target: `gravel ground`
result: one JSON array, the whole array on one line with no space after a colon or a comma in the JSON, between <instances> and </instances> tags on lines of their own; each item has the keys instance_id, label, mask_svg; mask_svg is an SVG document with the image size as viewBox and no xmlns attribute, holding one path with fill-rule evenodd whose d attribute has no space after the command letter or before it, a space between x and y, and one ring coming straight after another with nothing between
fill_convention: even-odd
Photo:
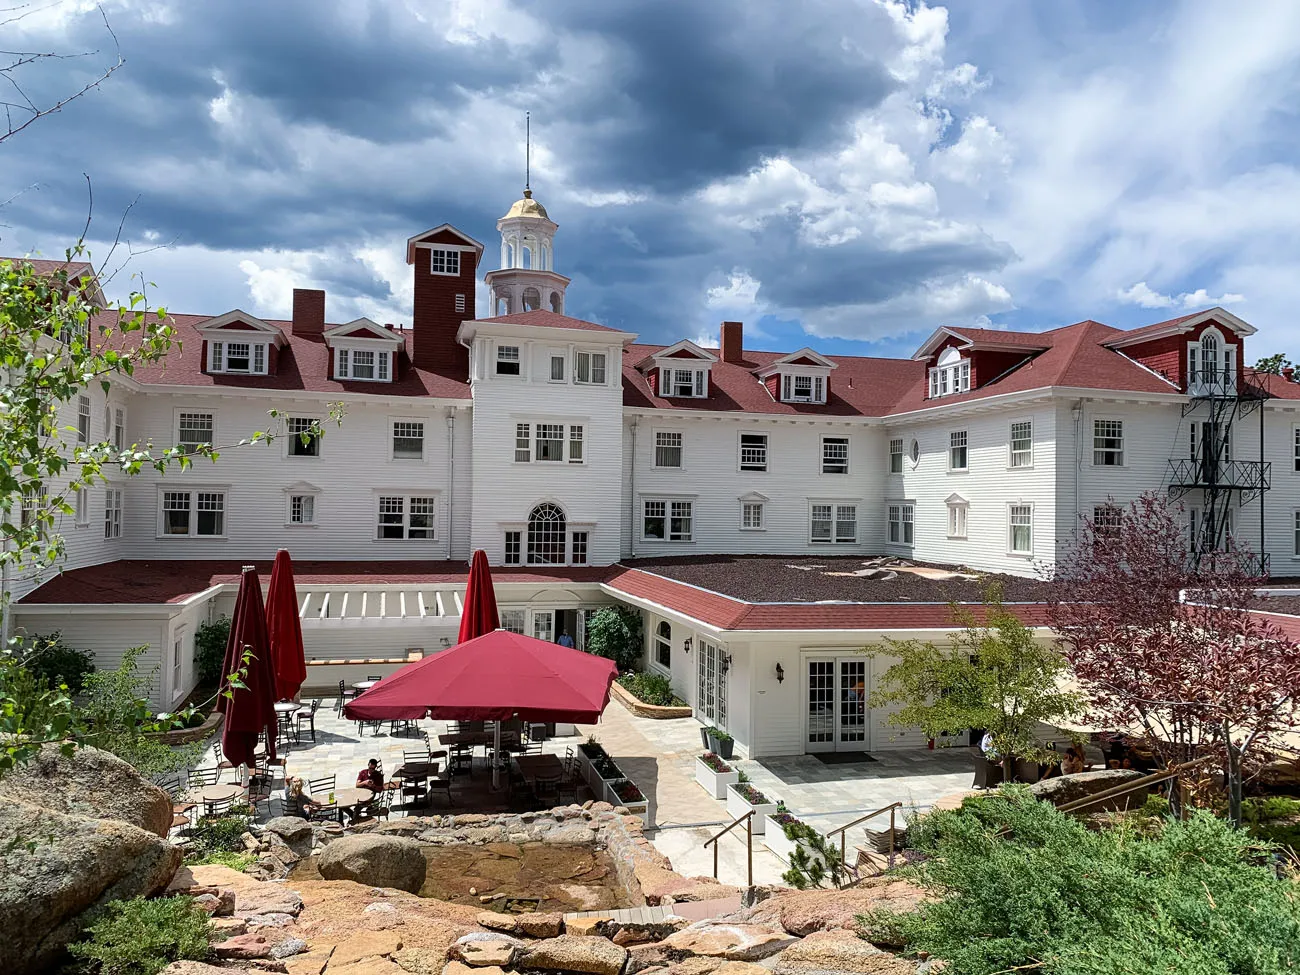
<instances>
[{"instance_id":1,"label":"gravel ground","mask_svg":"<svg viewBox=\"0 0 1300 975\"><path fill-rule=\"evenodd\" d=\"M915 564L887 558L855 556L809 557L743 556L696 556L625 560L623 564L750 602L815 602L822 601L943 603L948 602L981 602L989 582L1001 582L1005 602L1041 602L1047 598L1048 584L1039 580L1006 575L967 573L977 578L931 579L900 571L893 580L842 575L878 565L885 569L891 564Z\"/></svg>"}]
</instances>

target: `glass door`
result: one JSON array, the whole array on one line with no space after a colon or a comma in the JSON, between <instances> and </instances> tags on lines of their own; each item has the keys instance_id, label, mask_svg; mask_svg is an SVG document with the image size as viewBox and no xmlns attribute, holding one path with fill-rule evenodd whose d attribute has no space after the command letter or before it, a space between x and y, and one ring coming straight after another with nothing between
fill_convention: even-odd
<instances>
[{"instance_id":1,"label":"glass door","mask_svg":"<svg viewBox=\"0 0 1300 975\"><path fill-rule=\"evenodd\" d=\"M808 657L805 662L805 752L840 751L859 751L868 748L866 696L868 677L868 659L856 655L849 657Z\"/></svg>"},{"instance_id":2,"label":"glass door","mask_svg":"<svg viewBox=\"0 0 1300 975\"><path fill-rule=\"evenodd\" d=\"M697 673L698 677L696 709L699 717L722 730L726 730L726 678L727 664L725 652L721 647L701 639L698 643L697 656Z\"/></svg>"},{"instance_id":3,"label":"glass door","mask_svg":"<svg viewBox=\"0 0 1300 975\"><path fill-rule=\"evenodd\" d=\"M533 637L553 643L554 637L554 612L550 610L533 610Z\"/></svg>"}]
</instances>

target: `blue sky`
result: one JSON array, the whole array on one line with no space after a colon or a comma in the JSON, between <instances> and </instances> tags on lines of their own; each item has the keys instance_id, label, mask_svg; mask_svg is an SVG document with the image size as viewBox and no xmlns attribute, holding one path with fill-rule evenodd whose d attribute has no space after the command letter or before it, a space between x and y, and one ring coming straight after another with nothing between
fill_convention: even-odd
<instances>
[{"instance_id":1,"label":"blue sky","mask_svg":"<svg viewBox=\"0 0 1300 975\"><path fill-rule=\"evenodd\" d=\"M962 0L947 7L879 0L709 0L547 0L276 0L272 3L109 0L102 4L127 63L105 85L0 147L0 252L58 255L86 221L88 175L95 193L91 245L101 257L129 205L111 293L146 279L155 302L181 312L286 315L292 286L325 287L330 320L408 321L411 287L402 249L407 236L447 220L487 244L485 270L496 265L496 221L522 189L524 111L534 116L533 190L559 224L555 268L571 276L568 312L635 331L649 342L715 336L720 319L743 319L749 347L882 355L908 354L940 323L1040 330L1086 318L1132 327L1219 303L1261 328L1251 354L1297 350L1300 249L1300 5L1291 0L1139 4L1088 0ZM90 54L33 66L21 79L37 103L65 94L112 60L114 46L93 3L35 1L6 32L6 47Z\"/></svg>"}]
</instances>

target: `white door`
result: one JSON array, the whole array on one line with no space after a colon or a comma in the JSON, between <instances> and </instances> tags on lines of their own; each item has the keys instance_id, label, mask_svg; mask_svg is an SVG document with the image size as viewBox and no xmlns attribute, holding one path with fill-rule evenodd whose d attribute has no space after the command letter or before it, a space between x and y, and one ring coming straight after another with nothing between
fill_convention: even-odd
<instances>
[{"instance_id":1,"label":"white door","mask_svg":"<svg viewBox=\"0 0 1300 975\"><path fill-rule=\"evenodd\" d=\"M845 657L813 656L805 658L805 752L838 751L860 751L869 748L867 695L869 659L859 655Z\"/></svg>"},{"instance_id":2,"label":"white door","mask_svg":"<svg viewBox=\"0 0 1300 975\"><path fill-rule=\"evenodd\" d=\"M554 612L550 610L533 610L533 637L553 643L554 633Z\"/></svg>"},{"instance_id":3,"label":"white door","mask_svg":"<svg viewBox=\"0 0 1300 975\"><path fill-rule=\"evenodd\" d=\"M697 650L697 696L696 709L698 717L721 730L726 730L727 713L726 702L726 678L727 664L725 650L721 647L700 638Z\"/></svg>"}]
</instances>

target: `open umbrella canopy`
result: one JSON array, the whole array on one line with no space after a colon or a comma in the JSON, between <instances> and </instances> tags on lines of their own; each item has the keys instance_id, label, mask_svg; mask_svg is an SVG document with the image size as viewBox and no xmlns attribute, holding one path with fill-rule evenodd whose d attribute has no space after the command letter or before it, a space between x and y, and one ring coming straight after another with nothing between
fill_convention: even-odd
<instances>
[{"instance_id":1,"label":"open umbrella canopy","mask_svg":"<svg viewBox=\"0 0 1300 975\"><path fill-rule=\"evenodd\" d=\"M483 550L476 550L473 555L468 580L457 643L461 644L499 628L500 624L493 584L486 554Z\"/></svg>"},{"instance_id":2,"label":"open umbrella canopy","mask_svg":"<svg viewBox=\"0 0 1300 975\"><path fill-rule=\"evenodd\" d=\"M276 699L275 681L270 655L265 609L259 577L253 567L245 566L242 573L224 658L220 694L215 708L224 713L222 744L224 755L235 765L252 765L259 736L263 730L267 731L267 752L269 758L275 758L276 717L274 706ZM246 651L249 655L246 671L239 682L242 686L233 686L229 678L243 667Z\"/></svg>"},{"instance_id":3,"label":"open umbrella canopy","mask_svg":"<svg viewBox=\"0 0 1300 975\"><path fill-rule=\"evenodd\" d=\"M306 679L306 664L298 604L291 560L287 550L280 548L275 558L266 603L266 614L270 651L275 679L275 687L280 699L293 699Z\"/></svg>"},{"instance_id":4,"label":"open umbrella canopy","mask_svg":"<svg viewBox=\"0 0 1300 975\"><path fill-rule=\"evenodd\" d=\"M617 669L612 661L527 636L496 630L402 668L345 706L345 716L353 720L417 719L427 714L432 718L470 720L505 720L515 716L527 721L594 723L606 707Z\"/></svg>"}]
</instances>

